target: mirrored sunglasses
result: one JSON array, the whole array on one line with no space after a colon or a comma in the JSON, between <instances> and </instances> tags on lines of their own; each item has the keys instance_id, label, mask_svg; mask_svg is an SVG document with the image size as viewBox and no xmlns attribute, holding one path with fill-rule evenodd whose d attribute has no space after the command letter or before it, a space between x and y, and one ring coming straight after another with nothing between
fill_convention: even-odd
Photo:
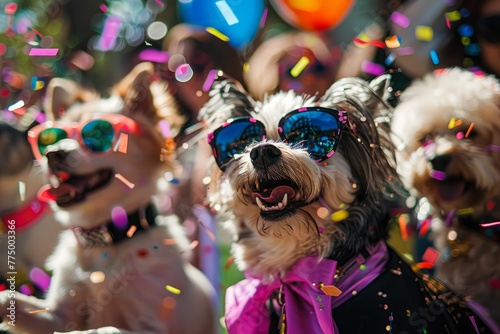
<instances>
[{"instance_id":1,"label":"mirrored sunglasses","mask_svg":"<svg viewBox=\"0 0 500 334\"><path fill-rule=\"evenodd\" d=\"M28 138L35 156L38 161L42 159L48 146L53 145L63 139L70 138L77 140L82 148L89 152L96 154L105 153L111 151L118 140L121 132L128 133L140 133L140 128L137 122L121 114L93 114L91 118L80 122L75 122L69 123L48 121L32 128L28 133Z\"/></svg>"},{"instance_id":2,"label":"mirrored sunglasses","mask_svg":"<svg viewBox=\"0 0 500 334\"><path fill-rule=\"evenodd\" d=\"M282 141L296 148L305 149L315 161L320 162L332 157L338 145L343 126L347 123L347 111L320 107L304 107L289 112L280 119L277 130ZM253 118L247 117L242 117L229 120L213 132L209 134L207 139L212 148L213 155L219 168L223 170L235 155L243 153L247 147L253 143L259 142L266 138L266 130L263 123Z\"/></svg>"}]
</instances>

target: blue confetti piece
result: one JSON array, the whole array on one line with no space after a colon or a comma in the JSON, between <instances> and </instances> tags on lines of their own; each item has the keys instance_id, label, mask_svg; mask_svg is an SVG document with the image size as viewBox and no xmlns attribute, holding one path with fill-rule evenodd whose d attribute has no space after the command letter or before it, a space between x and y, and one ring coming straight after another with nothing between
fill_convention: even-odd
<instances>
[{"instance_id":1,"label":"blue confetti piece","mask_svg":"<svg viewBox=\"0 0 500 334\"><path fill-rule=\"evenodd\" d=\"M461 24L457 29L458 32L460 36L465 37L470 37L472 36L474 32L474 28L469 24Z\"/></svg>"},{"instance_id":2,"label":"blue confetti piece","mask_svg":"<svg viewBox=\"0 0 500 334\"><path fill-rule=\"evenodd\" d=\"M386 57L385 62L385 64L386 66L390 66L394 61L396 57L397 56L393 53L391 53Z\"/></svg>"},{"instance_id":3,"label":"blue confetti piece","mask_svg":"<svg viewBox=\"0 0 500 334\"><path fill-rule=\"evenodd\" d=\"M436 51L434 50L430 50L430 56L433 64L435 65L439 64L439 58Z\"/></svg>"}]
</instances>

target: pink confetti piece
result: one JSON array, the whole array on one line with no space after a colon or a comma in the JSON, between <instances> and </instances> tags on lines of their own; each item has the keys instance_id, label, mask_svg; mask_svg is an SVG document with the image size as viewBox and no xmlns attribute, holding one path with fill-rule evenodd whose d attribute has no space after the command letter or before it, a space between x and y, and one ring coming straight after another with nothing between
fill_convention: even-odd
<instances>
[{"instance_id":1,"label":"pink confetti piece","mask_svg":"<svg viewBox=\"0 0 500 334\"><path fill-rule=\"evenodd\" d=\"M485 227L486 228L495 226L500 225L500 221L496 221L498 222L483 223L479 225L482 227Z\"/></svg>"},{"instance_id":2,"label":"pink confetti piece","mask_svg":"<svg viewBox=\"0 0 500 334\"><path fill-rule=\"evenodd\" d=\"M102 4L98 7L100 8L102 12L106 13L108 10L107 6L104 4Z\"/></svg>"},{"instance_id":3,"label":"pink confetti piece","mask_svg":"<svg viewBox=\"0 0 500 334\"><path fill-rule=\"evenodd\" d=\"M99 49L106 51L113 49L116 43L116 38L118 34L121 29L122 22L120 17L115 16L110 16L105 20L103 32L98 42Z\"/></svg>"},{"instance_id":4,"label":"pink confetti piece","mask_svg":"<svg viewBox=\"0 0 500 334\"><path fill-rule=\"evenodd\" d=\"M158 63L167 63L170 58L170 56L168 52L156 50L154 49L145 49L139 53L138 58L143 61L148 61Z\"/></svg>"},{"instance_id":5,"label":"pink confetti piece","mask_svg":"<svg viewBox=\"0 0 500 334\"><path fill-rule=\"evenodd\" d=\"M29 276L31 281L42 290L46 292L49 287L50 283L50 276L41 269L37 267L33 267L30 271Z\"/></svg>"},{"instance_id":6,"label":"pink confetti piece","mask_svg":"<svg viewBox=\"0 0 500 334\"><path fill-rule=\"evenodd\" d=\"M400 26L403 28L407 28L410 24L410 19L405 15L397 11L394 11L391 15L390 20L391 18L391 21Z\"/></svg>"},{"instance_id":7,"label":"pink confetti piece","mask_svg":"<svg viewBox=\"0 0 500 334\"><path fill-rule=\"evenodd\" d=\"M475 319L474 315L471 315L469 318L477 334L479 334L480 333L477 325Z\"/></svg>"},{"instance_id":8,"label":"pink confetti piece","mask_svg":"<svg viewBox=\"0 0 500 334\"><path fill-rule=\"evenodd\" d=\"M17 4L12 2L5 5L4 9L4 13L8 15L14 15L17 10Z\"/></svg>"},{"instance_id":9,"label":"pink confetti piece","mask_svg":"<svg viewBox=\"0 0 500 334\"><path fill-rule=\"evenodd\" d=\"M209 91L215 79L217 72L217 70L213 69L211 70L210 70L204 83L203 82L202 90L205 92Z\"/></svg>"},{"instance_id":10,"label":"pink confetti piece","mask_svg":"<svg viewBox=\"0 0 500 334\"><path fill-rule=\"evenodd\" d=\"M405 55L410 55L414 54L414 49L411 47L403 47L395 50L398 55L404 56Z\"/></svg>"},{"instance_id":11,"label":"pink confetti piece","mask_svg":"<svg viewBox=\"0 0 500 334\"><path fill-rule=\"evenodd\" d=\"M267 19L268 12L268 8L266 7L263 14L260 24L260 27L264 27L265 24Z\"/></svg>"},{"instance_id":12,"label":"pink confetti piece","mask_svg":"<svg viewBox=\"0 0 500 334\"><path fill-rule=\"evenodd\" d=\"M452 209L448 215L445 221L445 226L447 226L447 227L451 226L451 221L455 215L456 210L454 209Z\"/></svg>"},{"instance_id":13,"label":"pink confetti piece","mask_svg":"<svg viewBox=\"0 0 500 334\"><path fill-rule=\"evenodd\" d=\"M29 53L29 56L55 56L58 54L59 50L58 48L32 48Z\"/></svg>"},{"instance_id":14,"label":"pink confetti piece","mask_svg":"<svg viewBox=\"0 0 500 334\"><path fill-rule=\"evenodd\" d=\"M377 76L382 74L385 70L383 66L379 64L369 61L365 61L367 60L363 61L361 68L363 72Z\"/></svg>"},{"instance_id":15,"label":"pink confetti piece","mask_svg":"<svg viewBox=\"0 0 500 334\"><path fill-rule=\"evenodd\" d=\"M169 124L167 121L163 120L162 120L160 121L159 122L159 126L162 133L163 138L168 138L172 137L172 136Z\"/></svg>"},{"instance_id":16,"label":"pink confetti piece","mask_svg":"<svg viewBox=\"0 0 500 334\"><path fill-rule=\"evenodd\" d=\"M446 179L446 173L445 173L441 171L435 170L431 170L430 175L433 178L437 180L442 181Z\"/></svg>"},{"instance_id":17,"label":"pink confetti piece","mask_svg":"<svg viewBox=\"0 0 500 334\"><path fill-rule=\"evenodd\" d=\"M500 151L500 146L498 145L491 145L487 147L488 151Z\"/></svg>"},{"instance_id":18,"label":"pink confetti piece","mask_svg":"<svg viewBox=\"0 0 500 334\"><path fill-rule=\"evenodd\" d=\"M160 7L164 7L164 3L159 0L155 0L156 2Z\"/></svg>"}]
</instances>

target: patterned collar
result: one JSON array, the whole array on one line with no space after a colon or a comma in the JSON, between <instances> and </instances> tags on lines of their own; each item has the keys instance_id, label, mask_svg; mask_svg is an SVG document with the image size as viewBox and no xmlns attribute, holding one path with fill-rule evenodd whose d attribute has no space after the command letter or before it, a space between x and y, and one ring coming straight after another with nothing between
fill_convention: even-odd
<instances>
[{"instance_id":1,"label":"patterned collar","mask_svg":"<svg viewBox=\"0 0 500 334\"><path fill-rule=\"evenodd\" d=\"M20 232L29 227L38 221L43 215L47 213L48 207L48 203L40 201L35 197L33 200L28 202L23 206L17 210L4 215L0 217L1 224L0 225L0 232L3 228L8 229L12 226L15 226L15 231Z\"/></svg>"},{"instance_id":2,"label":"patterned collar","mask_svg":"<svg viewBox=\"0 0 500 334\"><path fill-rule=\"evenodd\" d=\"M147 205L147 206L127 215L126 223L121 226L113 221L109 221L98 227L90 229L85 229L81 227L76 227L72 229L77 239L82 246L86 248L99 247L103 247L120 242L126 239L130 239L137 234L150 228L156 226L155 220L158 215L157 209L151 204Z\"/></svg>"}]
</instances>

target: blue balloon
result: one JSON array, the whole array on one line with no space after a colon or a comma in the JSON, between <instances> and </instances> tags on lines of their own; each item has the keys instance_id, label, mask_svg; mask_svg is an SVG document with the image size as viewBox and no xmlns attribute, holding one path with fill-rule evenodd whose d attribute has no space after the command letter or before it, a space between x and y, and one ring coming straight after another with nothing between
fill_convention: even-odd
<instances>
[{"instance_id":1,"label":"blue balloon","mask_svg":"<svg viewBox=\"0 0 500 334\"><path fill-rule=\"evenodd\" d=\"M259 28L260 24L265 8L265 0L178 0L178 9L183 22L199 26L206 28L210 27L215 29L229 38L228 43L234 47L240 49L246 47L254 38Z\"/></svg>"}]
</instances>

